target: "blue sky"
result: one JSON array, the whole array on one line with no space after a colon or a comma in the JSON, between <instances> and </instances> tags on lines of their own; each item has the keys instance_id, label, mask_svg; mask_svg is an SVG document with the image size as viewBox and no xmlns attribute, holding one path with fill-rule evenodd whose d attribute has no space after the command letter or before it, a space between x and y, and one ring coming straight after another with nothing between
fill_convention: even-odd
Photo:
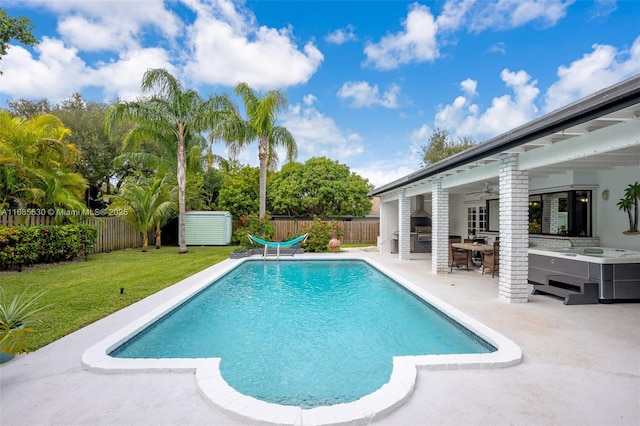
<instances>
[{"instance_id":1,"label":"blue sky","mask_svg":"<svg viewBox=\"0 0 640 426\"><path fill-rule=\"evenodd\" d=\"M298 142L299 162L320 154L342 162L378 187L420 168L422 147L435 128L447 129L455 138L466 137L481 142L640 72L640 1L504 0L452 0L428 2L385 1L310 1L138 0L120 1L94 0L3 0L2 6L11 16L26 15L36 26L34 33L41 43L33 49L14 44L0 63L0 106L15 98L62 100L79 91L90 100L133 99L140 95L140 80L145 69L163 67L204 95L231 91L240 80L259 90L280 89L288 99L288 108L279 115L279 122L290 130ZM239 155L242 163L258 165L255 146ZM213 147L219 154L226 155L222 144Z\"/></svg>"}]
</instances>

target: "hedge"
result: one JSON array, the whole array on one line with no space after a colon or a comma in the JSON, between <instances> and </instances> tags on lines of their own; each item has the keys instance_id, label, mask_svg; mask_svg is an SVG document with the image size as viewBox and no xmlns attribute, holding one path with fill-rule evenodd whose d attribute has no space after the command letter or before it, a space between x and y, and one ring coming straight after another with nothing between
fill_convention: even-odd
<instances>
[{"instance_id":1,"label":"hedge","mask_svg":"<svg viewBox=\"0 0 640 426\"><path fill-rule=\"evenodd\" d=\"M0 270L16 269L21 270L23 266L27 266L40 263L50 263L59 261L74 260L83 250L85 255L94 245L97 239L97 227L81 224L68 224L66 225L54 225L20 226L14 227L0 226Z\"/></svg>"},{"instance_id":2,"label":"hedge","mask_svg":"<svg viewBox=\"0 0 640 426\"><path fill-rule=\"evenodd\" d=\"M340 227L338 222L327 222L315 217L312 225L303 227L304 232L309 234L306 241L303 245L304 250L310 252L325 252L329 250L328 245L332 237L333 231L336 231L338 239L342 238L342 230Z\"/></svg>"}]
</instances>

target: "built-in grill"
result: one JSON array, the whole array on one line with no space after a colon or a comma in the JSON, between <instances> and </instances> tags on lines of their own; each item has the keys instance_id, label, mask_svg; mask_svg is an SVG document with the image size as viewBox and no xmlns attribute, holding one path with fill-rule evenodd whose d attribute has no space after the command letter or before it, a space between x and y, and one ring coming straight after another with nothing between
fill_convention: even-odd
<instances>
[{"instance_id":1,"label":"built-in grill","mask_svg":"<svg viewBox=\"0 0 640 426\"><path fill-rule=\"evenodd\" d=\"M412 245L412 251L419 252L431 252L432 230L431 228L432 222L430 214L424 209L424 196L419 194L416 198L416 210L412 213L410 221L410 227L412 234L412 238L415 238Z\"/></svg>"},{"instance_id":2,"label":"built-in grill","mask_svg":"<svg viewBox=\"0 0 640 426\"><path fill-rule=\"evenodd\" d=\"M416 226L423 227L431 227L432 222L430 214L424 209L424 195L416 195L416 210L412 213L410 221L411 232L416 232Z\"/></svg>"}]
</instances>

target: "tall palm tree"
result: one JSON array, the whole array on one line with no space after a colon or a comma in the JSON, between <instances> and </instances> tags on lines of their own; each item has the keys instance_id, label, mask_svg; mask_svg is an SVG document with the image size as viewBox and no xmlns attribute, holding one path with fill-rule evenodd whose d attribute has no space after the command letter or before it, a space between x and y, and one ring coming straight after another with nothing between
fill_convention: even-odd
<instances>
[{"instance_id":1,"label":"tall palm tree","mask_svg":"<svg viewBox=\"0 0 640 426\"><path fill-rule=\"evenodd\" d=\"M55 116L48 113L27 118L15 117L3 110L0 114L0 207L11 207L15 208L38 207L71 210L80 210L86 208L83 199L88 183L80 174L72 172L72 168L80 159L80 151L76 146L65 141L71 131Z\"/></svg>"},{"instance_id":2,"label":"tall palm tree","mask_svg":"<svg viewBox=\"0 0 640 426\"><path fill-rule=\"evenodd\" d=\"M294 138L286 128L276 125L277 113L286 106L286 99L280 91L276 90L270 91L261 98L259 92L258 94L245 83L239 83L235 88L235 93L242 98L245 106L246 120L237 116L230 120L222 122L223 126L213 130L212 135L223 138L234 148L240 149L258 139L258 153L260 168L259 212L260 218L264 218L266 213L266 185L268 168L274 168L278 160L276 148L283 147L286 151L287 161L294 161L297 155L297 145Z\"/></svg>"},{"instance_id":3,"label":"tall palm tree","mask_svg":"<svg viewBox=\"0 0 640 426\"><path fill-rule=\"evenodd\" d=\"M121 195L112 195L114 201L109 207L113 209L121 209L126 212L125 219L137 230L141 232L143 239L142 251L146 253L148 245L148 232L155 229L157 235L157 229L163 225L174 216L176 208L176 187L171 188L168 179L164 177L139 177L138 181L132 179L127 181L123 186Z\"/></svg>"},{"instance_id":4,"label":"tall palm tree","mask_svg":"<svg viewBox=\"0 0 640 426\"><path fill-rule=\"evenodd\" d=\"M112 135L122 121L128 121L137 124L127 133L122 144L126 146L146 138L160 144L171 143L175 145L178 192L179 218L179 253L188 253L185 238L185 221L186 205L185 201L187 156L185 147L187 138L196 138L200 133L218 125L219 121L226 119L230 114L235 115L235 106L226 95L213 96L205 100L194 90L184 90L180 81L164 69L151 69L144 73L141 85L143 92L157 91L148 98L136 101L117 103L108 110L105 116L105 127L107 134Z\"/></svg>"}]
</instances>

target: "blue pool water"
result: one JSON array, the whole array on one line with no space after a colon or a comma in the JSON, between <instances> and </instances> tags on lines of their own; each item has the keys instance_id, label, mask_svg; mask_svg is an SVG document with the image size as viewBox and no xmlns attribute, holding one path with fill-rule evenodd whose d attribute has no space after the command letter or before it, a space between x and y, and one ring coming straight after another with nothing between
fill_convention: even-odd
<instances>
[{"instance_id":1,"label":"blue pool water","mask_svg":"<svg viewBox=\"0 0 640 426\"><path fill-rule=\"evenodd\" d=\"M315 261L245 262L115 350L109 355L121 358L186 358L221 357L220 369L223 378L239 392L265 401L306 408L353 401L376 390L390 379L393 356L492 352L494 348L435 309L365 262L361 261Z\"/></svg>"}]
</instances>

